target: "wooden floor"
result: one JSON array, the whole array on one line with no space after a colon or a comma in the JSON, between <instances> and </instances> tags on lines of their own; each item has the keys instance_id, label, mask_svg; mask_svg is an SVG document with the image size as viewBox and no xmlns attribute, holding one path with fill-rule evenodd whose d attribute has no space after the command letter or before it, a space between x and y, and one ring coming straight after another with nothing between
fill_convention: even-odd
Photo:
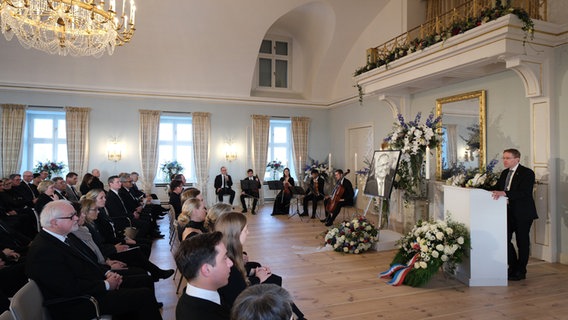
<instances>
[{"instance_id":1,"label":"wooden floor","mask_svg":"<svg viewBox=\"0 0 568 320\"><path fill-rule=\"evenodd\" d=\"M568 319L568 265L552 264L534 260L530 261L526 281L510 282L508 287L467 287L454 280L438 275L424 288L414 288L405 286L391 287L376 275L386 269L394 255L394 251L382 252L370 252L359 255L349 255L320 249L326 229L319 220L301 219L297 216L270 216L272 203L267 203L256 216L247 214L250 232L245 248L251 260L270 266L273 272L282 276L284 280L283 286L293 295L296 303L309 319L518 319ZM175 319L175 306L177 302L176 287L179 274L174 281L170 278L155 284L158 301L164 302L163 319ZM166 238L155 242L151 260L163 268L176 268ZM161 220L162 233L168 234L168 218Z\"/></svg>"}]
</instances>

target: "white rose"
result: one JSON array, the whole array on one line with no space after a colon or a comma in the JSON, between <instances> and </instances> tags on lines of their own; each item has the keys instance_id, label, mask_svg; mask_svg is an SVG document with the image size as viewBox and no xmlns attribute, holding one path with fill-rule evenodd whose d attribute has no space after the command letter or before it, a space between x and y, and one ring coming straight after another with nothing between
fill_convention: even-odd
<instances>
[{"instance_id":1,"label":"white rose","mask_svg":"<svg viewBox=\"0 0 568 320\"><path fill-rule=\"evenodd\" d=\"M448 256L444 255L442 255L441 258L442 261L444 262L448 261Z\"/></svg>"},{"instance_id":2,"label":"white rose","mask_svg":"<svg viewBox=\"0 0 568 320\"><path fill-rule=\"evenodd\" d=\"M428 252L428 246L424 245L421 245L420 248L421 252Z\"/></svg>"},{"instance_id":3,"label":"white rose","mask_svg":"<svg viewBox=\"0 0 568 320\"><path fill-rule=\"evenodd\" d=\"M417 269L421 268L420 267L420 263L419 262L415 262L414 264L414 268Z\"/></svg>"},{"instance_id":4,"label":"white rose","mask_svg":"<svg viewBox=\"0 0 568 320\"><path fill-rule=\"evenodd\" d=\"M438 258L439 256L439 252L435 250L433 251L432 251L431 255L433 256L431 257Z\"/></svg>"},{"instance_id":5,"label":"white rose","mask_svg":"<svg viewBox=\"0 0 568 320\"><path fill-rule=\"evenodd\" d=\"M457 240L458 244L462 245L463 243L464 245L464 238L460 236Z\"/></svg>"},{"instance_id":6,"label":"white rose","mask_svg":"<svg viewBox=\"0 0 568 320\"><path fill-rule=\"evenodd\" d=\"M427 263L423 261L420 261L419 264L421 268L426 269L427 267Z\"/></svg>"},{"instance_id":7,"label":"white rose","mask_svg":"<svg viewBox=\"0 0 568 320\"><path fill-rule=\"evenodd\" d=\"M453 234L453 229L451 228L447 228L446 227L445 232L449 235Z\"/></svg>"},{"instance_id":8,"label":"white rose","mask_svg":"<svg viewBox=\"0 0 568 320\"><path fill-rule=\"evenodd\" d=\"M445 250L444 249L444 246L442 244L438 244L436 247L436 250L441 251Z\"/></svg>"},{"instance_id":9,"label":"white rose","mask_svg":"<svg viewBox=\"0 0 568 320\"><path fill-rule=\"evenodd\" d=\"M343 250L344 252L348 252L348 247L344 247Z\"/></svg>"},{"instance_id":10,"label":"white rose","mask_svg":"<svg viewBox=\"0 0 568 320\"><path fill-rule=\"evenodd\" d=\"M359 252L359 249L358 249L354 250L355 255L356 254L359 254L360 250Z\"/></svg>"},{"instance_id":11,"label":"white rose","mask_svg":"<svg viewBox=\"0 0 568 320\"><path fill-rule=\"evenodd\" d=\"M442 232L438 232L436 233L436 237L439 241L440 240L444 239L444 234Z\"/></svg>"}]
</instances>

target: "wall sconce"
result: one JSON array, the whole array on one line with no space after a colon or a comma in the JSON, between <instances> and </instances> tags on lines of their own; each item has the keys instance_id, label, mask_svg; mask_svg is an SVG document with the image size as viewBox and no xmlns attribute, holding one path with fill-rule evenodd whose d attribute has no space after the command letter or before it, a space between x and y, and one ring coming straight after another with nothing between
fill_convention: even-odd
<instances>
[{"instance_id":1,"label":"wall sconce","mask_svg":"<svg viewBox=\"0 0 568 320\"><path fill-rule=\"evenodd\" d=\"M107 148L107 154L108 160L116 162L120 161L122 157L122 148L120 143L119 143L116 139L108 143Z\"/></svg>"},{"instance_id":2,"label":"wall sconce","mask_svg":"<svg viewBox=\"0 0 568 320\"><path fill-rule=\"evenodd\" d=\"M225 155L226 161L231 162L236 160L237 159L237 155L234 144L233 145L232 141L228 141L225 145Z\"/></svg>"}]
</instances>

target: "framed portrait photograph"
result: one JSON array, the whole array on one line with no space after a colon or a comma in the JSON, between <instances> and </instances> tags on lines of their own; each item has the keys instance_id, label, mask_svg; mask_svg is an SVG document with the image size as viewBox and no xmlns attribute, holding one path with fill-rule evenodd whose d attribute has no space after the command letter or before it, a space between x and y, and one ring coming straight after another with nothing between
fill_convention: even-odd
<instances>
[{"instance_id":1,"label":"framed portrait photograph","mask_svg":"<svg viewBox=\"0 0 568 320\"><path fill-rule=\"evenodd\" d=\"M385 199L389 199L391 194L394 181L398 167L401 151L399 150L376 150L374 153L364 190L364 194L368 196L379 197Z\"/></svg>"}]
</instances>

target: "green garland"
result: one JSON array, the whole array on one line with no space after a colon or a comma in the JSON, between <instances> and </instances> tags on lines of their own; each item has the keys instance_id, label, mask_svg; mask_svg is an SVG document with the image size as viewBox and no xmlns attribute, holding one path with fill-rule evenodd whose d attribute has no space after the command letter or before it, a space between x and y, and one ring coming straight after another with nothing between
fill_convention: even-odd
<instances>
[{"instance_id":1,"label":"green garland","mask_svg":"<svg viewBox=\"0 0 568 320\"><path fill-rule=\"evenodd\" d=\"M426 36L422 39L416 38L410 41L408 45L403 45L395 48L391 51L383 58L377 59L376 63L370 63L355 70L354 77L379 67L384 65L387 69L389 63L405 56L440 42L442 42L451 37L465 32L487 22L492 21L509 14L515 14L522 22L522 29L525 33L523 41L524 46L528 38L534 39L534 23L527 12L521 8L514 8L510 6L510 0L504 6L500 0L496 0L495 7L483 10L478 17L471 17L461 21L457 21L446 30L441 31L441 33Z\"/></svg>"}]
</instances>

